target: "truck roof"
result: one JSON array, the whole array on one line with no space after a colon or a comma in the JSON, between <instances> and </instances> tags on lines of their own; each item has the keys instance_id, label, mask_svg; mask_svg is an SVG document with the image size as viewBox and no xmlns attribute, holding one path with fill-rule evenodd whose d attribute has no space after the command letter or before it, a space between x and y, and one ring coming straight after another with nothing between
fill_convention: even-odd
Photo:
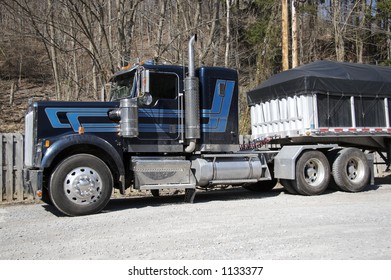
<instances>
[{"instance_id":1,"label":"truck roof","mask_svg":"<svg viewBox=\"0 0 391 280\"><path fill-rule=\"evenodd\" d=\"M269 100L291 96L316 93L315 94L349 95L352 96L391 96L391 67L385 67L370 65L350 63L345 63L329 61L317 61L312 63L276 74L253 90L247 93L247 97L249 106Z\"/></svg>"},{"instance_id":2,"label":"truck roof","mask_svg":"<svg viewBox=\"0 0 391 280\"><path fill-rule=\"evenodd\" d=\"M125 67L121 70L113 74L112 79L116 77L132 71L137 68L141 66L147 69L154 70L162 71L173 72L183 71L184 66L174 65L157 64L149 63L144 63L142 64L136 64L132 66L126 67Z\"/></svg>"}]
</instances>

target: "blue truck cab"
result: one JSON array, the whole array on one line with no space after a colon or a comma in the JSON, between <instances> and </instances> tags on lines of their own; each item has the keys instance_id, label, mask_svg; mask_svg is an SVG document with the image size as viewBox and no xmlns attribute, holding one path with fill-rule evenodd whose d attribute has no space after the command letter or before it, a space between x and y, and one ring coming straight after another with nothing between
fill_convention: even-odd
<instances>
[{"instance_id":1,"label":"blue truck cab","mask_svg":"<svg viewBox=\"0 0 391 280\"><path fill-rule=\"evenodd\" d=\"M207 187L217 185L257 184L260 180L270 180L270 175L265 158L261 153L246 154L239 152L238 109L238 79L237 70L215 67L194 68L193 39L189 43L189 67L140 63L115 73L111 79L110 102L30 101L25 118L25 181L37 196L52 204L64 214L72 216L92 214L100 211L105 207L111 196L113 188L117 188L123 193L128 188L150 190L156 195L159 189L186 189L186 201L193 202L196 187Z\"/></svg>"}]
</instances>

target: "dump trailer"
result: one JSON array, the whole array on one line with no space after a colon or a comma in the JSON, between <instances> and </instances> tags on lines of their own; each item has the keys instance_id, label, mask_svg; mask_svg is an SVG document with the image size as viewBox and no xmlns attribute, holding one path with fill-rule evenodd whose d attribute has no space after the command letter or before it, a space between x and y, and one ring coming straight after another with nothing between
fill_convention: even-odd
<instances>
[{"instance_id":1,"label":"dump trailer","mask_svg":"<svg viewBox=\"0 0 391 280\"><path fill-rule=\"evenodd\" d=\"M390 165L391 147L391 129L390 125L391 101L391 71L389 67L327 61L319 61L283 72L274 76L247 94L248 101L251 111L252 138L254 142L267 143L279 150L274 160L274 174L289 192L309 195L322 193L329 184L342 190L356 192L368 185L373 167L371 159L374 152L378 152L388 166Z\"/></svg>"},{"instance_id":2,"label":"dump trailer","mask_svg":"<svg viewBox=\"0 0 391 280\"><path fill-rule=\"evenodd\" d=\"M124 194L126 189L149 190L154 195L158 195L160 189L181 189L185 191L185 202L193 202L196 188L238 185L252 191L270 190L279 180L289 192L310 195L321 194L331 183L346 191L359 191L369 183L370 170L366 151L389 151L389 119L384 126L367 126L366 119L348 126L334 125L332 114L326 124L320 116L334 112L322 107L327 103L330 109L341 99L342 104L357 114L366 113L366 107L356 107L356 97L364 104L366 94L328 92L311 90L308 85L294 93L291 85L264 93L262 86L247 94L251 106L253 135L250 143L240 143L238 101L238 75L236 70L216 67L195 67L194 58L195 35L189 41L189 61L187 67L174 65L157 65L153 63L141 63L125 68L114 74L111 80L111 97L109 102L72 102L30 101L25 118L25 183L37 196L69 216L87 215L99 212L107 205L114 187ZM380 92L376 95L369 94L370 99L377 100L383 96L384 114L388 113L388 98Z\"/></svg>"}]
</instances>

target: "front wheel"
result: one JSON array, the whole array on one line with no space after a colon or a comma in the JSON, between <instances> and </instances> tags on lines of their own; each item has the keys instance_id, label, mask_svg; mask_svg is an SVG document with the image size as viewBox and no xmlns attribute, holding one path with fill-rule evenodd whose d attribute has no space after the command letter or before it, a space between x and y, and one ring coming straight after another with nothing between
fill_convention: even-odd
<instances>
[{"instance_id":1,"label":"front wheel","mask_svg":"<svg viewBox=\"0 0 391 280\"><path fill-rule=\"evenodd\" d=\"M58 164L51 176L50 185L50 197L54 205L63 213L70 216L88 215L100 212L107 204L111 196L113 187L113 178L110 170L106 164L100 159L92 155L86 154L77 154L65 159Z\"/></svg>"}]
</instances>

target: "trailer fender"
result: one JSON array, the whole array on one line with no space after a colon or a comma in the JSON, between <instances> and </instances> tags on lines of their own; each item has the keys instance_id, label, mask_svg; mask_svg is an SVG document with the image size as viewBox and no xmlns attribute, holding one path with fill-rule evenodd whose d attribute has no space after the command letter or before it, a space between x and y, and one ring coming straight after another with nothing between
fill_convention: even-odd
<instances>
[{"instance_id":1,"label":"trailer fender","mask_svg":"<svg viewBox=\"0 0 391 280\"><path fill-rule=\"evenodd\" d=\"M297 146L294 145L290 146L283 146L274 159L274 174L275 178L282 179L294 180L295 178L296 166L296 162L298 158L302 153L303 151L308 150L329 150L333 148L337 147L337 145L303 145Z\"/></svg>"},{"instance_id":2,"label":"trailer fender","mask_svg":"<svg viewBox=\"0 0 391 280\"><path fill-rule=\"evenodd\" d=\"M83 145L88 145L94 147L98 150L104 151L111 159L114 163L117 170L120 176L119 180L123 183L125 176L125 169L124 164L122 158L118 152L110 143L103 139L94 135L88 134L76 135L68 135L63 137L59 140L53 143L47 150L41 162L41 169L49 168L53 163L57 156L59 156L61 152L70 148Z\"/></svg>"}]
</instances>

